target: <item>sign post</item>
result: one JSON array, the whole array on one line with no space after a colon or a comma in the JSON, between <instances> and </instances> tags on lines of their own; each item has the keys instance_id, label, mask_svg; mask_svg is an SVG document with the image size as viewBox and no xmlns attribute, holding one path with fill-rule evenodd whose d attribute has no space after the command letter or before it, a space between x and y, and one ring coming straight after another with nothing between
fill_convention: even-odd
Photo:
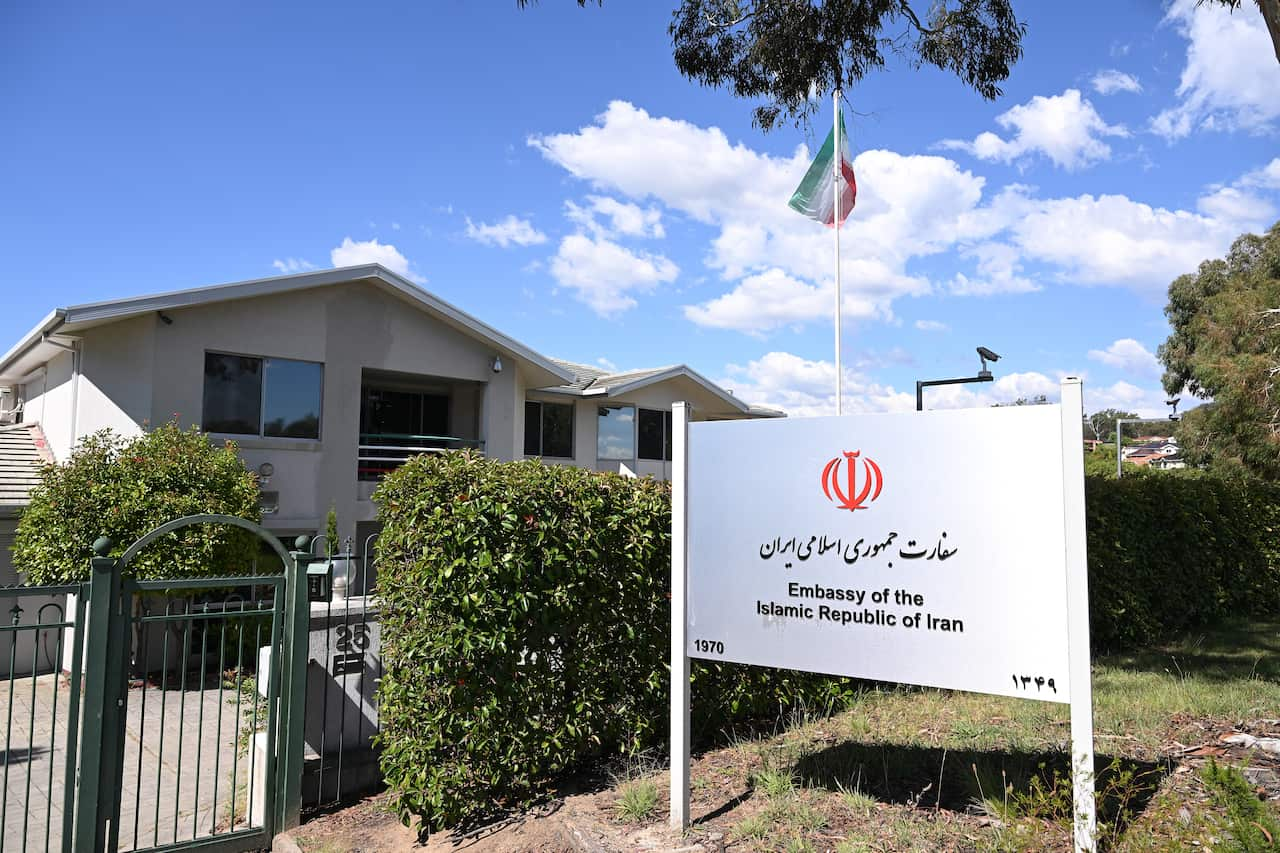
<instances>
[{"instance_id":1,"label":"sign post","mask_svg":"<svg viewBox=\"0 0 1280 853\"><path fill-rule=\"evenodd\" d=\"M686 403L673 409L671 826L689 825L689 660L693 657L1066 703L1071 707L1075 848L1093 853L1096 833L1084 506L1082 394L1078 378L1062 381L1062 404L848 417L689 423ZM1029 434L1058 451L1014 458L1006 449Z\"/></svg>"},{"instance_id":2,"label":"sign post","mask_svg":"<svg viewBox=\"0 0 1280 853\"><path fill-rule=\"evenodd\" d=\"M1073 793L1074 816L1073 834L1075 850L1092 852L1096 849L1096 822L1089 612L1085 518L1082 385L1079 379L1067 378L1062 382L1061 409L1063 486L1066 557L1066 602L1069 621L1067 638L1071 685L1070 720L1072 743Z\"/></svg>"},{"instance_id":3,"label":"sign post","mask_svg":"<svg viewBox=\"0 0 1280 853\"><path fill-rule=\"evenodd\" d=\"M673 462L672 499L671 656L670 661L671 683L670 734L671 761L670 766L670 826L681 831L689 825L690 692L690 666L687 648L687 564L688 428L690 405L684 402L678 402L673 405L672 430L672 452Z\"/></svg>"}]
</instances>

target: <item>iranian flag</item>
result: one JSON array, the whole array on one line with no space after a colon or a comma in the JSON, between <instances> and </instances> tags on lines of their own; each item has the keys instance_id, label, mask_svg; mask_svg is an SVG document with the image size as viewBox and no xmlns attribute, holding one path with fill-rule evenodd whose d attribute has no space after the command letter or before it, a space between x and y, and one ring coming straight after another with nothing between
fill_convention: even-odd
<instances>
[{"instance_id":1,"label":"iranian flag","mask_svg":"<svg viewBox=\"0 0 1280 853\"><path fill-rule=\"evenodd\" d=\"M789 202L790 207L810 218L831 226L835 219L835 176L834 157L836 128L834 126ZM841 223L845 220L855 205L856 195L856 186L842 114L838 115L840 148L839 209Z\"/></svg>"}]
</instances>

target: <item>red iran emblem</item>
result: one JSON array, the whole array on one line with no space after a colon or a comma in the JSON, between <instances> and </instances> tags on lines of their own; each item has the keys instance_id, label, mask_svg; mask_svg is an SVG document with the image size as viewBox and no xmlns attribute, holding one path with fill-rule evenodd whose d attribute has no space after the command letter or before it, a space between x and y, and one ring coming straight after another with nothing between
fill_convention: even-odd
<instances>
[{"instance_id":1,"label":"red iran emblem","mask_svg":"<svg viewBox=\"0 0 1280 853\"><path fill-rule=\"evenodd\" d=\"M869 508L866 504L879 498L883 484L883 475L878 465L871 458L860 458L860 451L844 451L842 457L836 457L828 462L822 472L822 485L824 494L840 508L852 511ZM858 483L860 466L862 471L860 489ZM842 469L846 488L842 489Z\"/></svg>"}]
</instances>

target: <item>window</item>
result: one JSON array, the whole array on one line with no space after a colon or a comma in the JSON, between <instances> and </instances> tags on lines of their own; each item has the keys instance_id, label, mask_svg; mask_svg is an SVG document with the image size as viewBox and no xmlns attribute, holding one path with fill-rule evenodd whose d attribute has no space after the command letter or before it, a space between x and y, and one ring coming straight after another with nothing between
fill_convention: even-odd
<instances>
[{"instance_id":1,"label":"window","mask_svg":"<svg viewBox=\"0 0 1280 853\"><path fill-rule=\"evenodd\" d=\"M323 367L317 363L292 360L205 353L202 427L206 432L311 439L319 439Z\"/></svg>"},{"instance_id":2,"label":"window","mask_svg":"<svg viewBox=\"0 0 1280 853\"><path fill-rule=\"evenodd\" d=\"M402 438L427 436L447 438L450 434L450 399L448 395L435 392L403 390L365 385L362 390L361 413L361 434L367 436L398 436Z\"/></svg>"},{"instance_id":3,"label":"window","mask_svg":"<svg viewBox=\"0 0 1280 853\"><path fill-rule=\"evenodd\" d=\"M630 406L601 406L598 410L599 419L598 430L598 459L602 461L633 461L635 457L635 408Z\"/></svg>"},{"instance_id":4,"label":"window","mask_svg":"<svg viewBox=\"0 0 1280 853\"><path fill-rule=\"evenodd\" d=\"M672 457L671 444L672 416L671 411L640 409L638 413L638 447L640 459L670 461Z\"/></svg>"},{"instance_id":5,"label":"window","mask_svg":"<svg viewBox=\"0 0 1280 853\"><path fill-rule=\"evenodd\" d=\"M525 405L525 422L524 455L531 456L573 458L573 405L527 401Z\"/></svg>"}]
</instances>

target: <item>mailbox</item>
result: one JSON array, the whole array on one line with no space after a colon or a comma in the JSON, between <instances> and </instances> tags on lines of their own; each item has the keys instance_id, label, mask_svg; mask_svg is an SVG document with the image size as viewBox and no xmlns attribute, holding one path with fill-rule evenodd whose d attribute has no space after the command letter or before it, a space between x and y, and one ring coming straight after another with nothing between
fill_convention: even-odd
<instances>
[{"instance_id":1,"label":"mailbox","mask_svg":"<svg viewBox=\"0 0 1280 853\"><path fill-rule=\"evenodd\" d=\"M306 578L309 602L331 602L332 594L333 563L326 558L309 563L306 570Z\"/></svg>"}]
</instances>

